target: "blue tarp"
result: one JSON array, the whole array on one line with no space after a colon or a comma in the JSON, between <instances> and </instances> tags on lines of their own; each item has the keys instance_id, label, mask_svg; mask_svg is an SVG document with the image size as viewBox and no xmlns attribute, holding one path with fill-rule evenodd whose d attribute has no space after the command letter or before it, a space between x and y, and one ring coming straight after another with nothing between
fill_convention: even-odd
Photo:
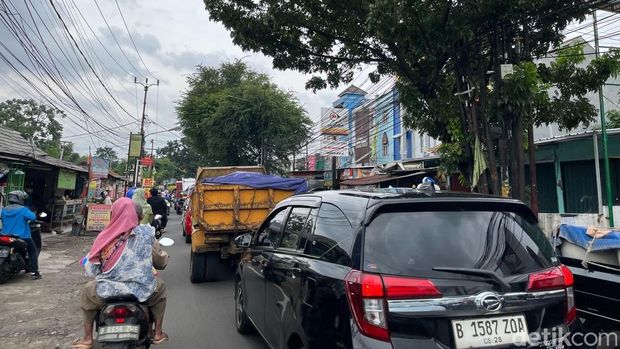
<instances>
[{"instance_id":1,"label":"blue tarp","mask_svg":"<svg viewBox=\"0 0 620 349\"><path fill-rule=\"evenodd\" d=\"M238 171L224 176L208 178L202 180L202 184L214 184L237 185L242 185L254 188L267 188L291 191L294 191L296 195L307 191L307 182L305 179L293 178L283 178L278 176L249 172Z\"/></svg>"},{"instance_id":2,"label":"blue tarp","mask_svg":"<svg viewBox=\"0 0 620 349\"><path fill-rule=\"evenodd\" d=\"M586 227L574 226L565 224L561 224L559 232L559 237L566 240L571 243L586 249L588 248L593 239L592 237L586 234L587 229ZM614 230L605 236L606 237L596 239L592 248L592 251L598 251L614 249L620 249L620 230Z\"/></svg>"}]
</instances>

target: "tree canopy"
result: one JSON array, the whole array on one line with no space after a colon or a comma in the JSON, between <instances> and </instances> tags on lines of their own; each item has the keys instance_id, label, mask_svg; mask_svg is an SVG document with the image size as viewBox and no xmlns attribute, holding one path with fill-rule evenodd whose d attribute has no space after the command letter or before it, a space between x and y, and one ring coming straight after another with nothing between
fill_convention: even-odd
<instances>
[{"instance_id":1,"label":"tree canopy","mask_svg":"<svg viewBox=\"0 0 620 349\"><path fill-rule=\"evenodd\" d=\"M401 102L405 108L404 123L442 141L442 159L450 161L466 180L477 182L474 163L476 139L480 141L482 156L476 158L488 160L487 170L482 173L477 190L499 194L501 182L510 182L513 197L524 198L524 153L527 148L525 142L535 125L556 122L565 129L592 122L596 110L586 102L585 94L596 90L606 79L619 72L618 53L612 52L592 61L587 67L579 66L584 54L570 50L584 45L583 41L560 49L567 26L574 21L583 21L592 10L590 0L496 0L474 1L417 0L401 1L366 0L347 1L307 0L278 1L204 0L211 18L224 24L230 31L234 42L246 50L259 51L273 58L273 66L279 69L294 69L314 76L305 85L314 90L350 82L360 64L372 64L377 68L368 75L376 83L384 75L396 76ZM503 64L514 65L514 74L502 77L500 73ZM555 59L556 63L535 65L534 61L544 57Z\"/></svg>"},{"instance_id":2,"label":"tree canopy","mask_svg":"<svg viewBox=\"0 0 620 349\"><path fill-rule=\"evenodd\" d=\"M179 140L168 141L165 146L157 150L158 157L156 162L157 172L156 179L161 180L172 178L192 178L196 176L197 168L205 165L205 161L201 155L194 148L190 146L186 136Z\"/></svg>"},{"instance_id":3,"label":"tree canopy","mask_svg":"<svg viewBox=\"0 0 620 349\"><path fill-rule=\"evenodd\" d=\"M199 66L196 72L187 78L188 87L177 107L180 123L189 146L204 157L205 165L215 166L264 164L269 172L284 173L290 165L289 156L298 149L309 137L311 121L292 94L284 91L271 82L267 76L251 70L242 62L223 63L217 68Z\"/></svg>"},{"instance_id":4,"label":"tree canopy","mask_svg":"<svg viewBox=\"0 0 620 349\"><path fill-rule=\"evenodd\" d=\"M17 131L26 139L44 151L54 153L50 155L58 156L60 149L60 142L63 128L60 120L66 116L64 112L48 105L42 104L30 99L12 99L4 102L0 103L0 125Z\"/></svg>"},{"instance_id":5,"label":"tree canopy","mask_svg":"<svg viewBox=\"0 0 620 349\"><path fill-rule=\"evenodd\" d=\"M107 147L101 147L96 149L95 152L95 156L109 161L111 168L115 167L118 162L118 154L113 148L105 146Z\"/></svg>"}]
</instances>

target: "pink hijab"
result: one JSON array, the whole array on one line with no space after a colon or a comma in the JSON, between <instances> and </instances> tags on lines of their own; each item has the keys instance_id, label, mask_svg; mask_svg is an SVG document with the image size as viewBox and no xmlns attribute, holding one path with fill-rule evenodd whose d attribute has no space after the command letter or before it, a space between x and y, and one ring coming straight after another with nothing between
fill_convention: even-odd
<instances>
[{"instance_id":1,"label":"pink hijab","mask_svg":"<svg viewBox=\"0 0 620 349\"><path fill-rule=\"evenodd\" d=\"M134 203L131 199L123 197L117 200L112 206L111 219L109 223L98 235L94 242L88 255L88 260L92 263L99 263L102 250L112 243L121 235L135 228L139 223ZM121 254L117 253L114 258L106 264L115 265ZM120 247L124 248L124 245Z\"/></svg>"}]
</instances>

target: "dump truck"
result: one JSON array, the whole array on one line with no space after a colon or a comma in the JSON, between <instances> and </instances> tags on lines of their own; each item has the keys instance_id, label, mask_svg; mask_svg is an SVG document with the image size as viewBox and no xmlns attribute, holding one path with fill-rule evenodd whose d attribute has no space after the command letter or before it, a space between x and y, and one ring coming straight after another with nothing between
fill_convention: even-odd
<instances>
[{"instance_id":1,"label":"dump truck","mask_svg":"<svg viewBox=\"0 0 620 349\"><path fill-rule=\"evenodd\" d=\"M191 238L190 281L194 283L217 281L235 262L242 251L234 245L234 238L244 233L256 231L277 203L294 194L294 190L283 190L268 188L255 188L243 185L233 184L202 184L203 179L223 176L239 171L265 174L265 169L261 166L239 166L237 167L202 167L198 169L195 188L191 196L192 222L193 228Z\"/></svg>"}]
</instances>

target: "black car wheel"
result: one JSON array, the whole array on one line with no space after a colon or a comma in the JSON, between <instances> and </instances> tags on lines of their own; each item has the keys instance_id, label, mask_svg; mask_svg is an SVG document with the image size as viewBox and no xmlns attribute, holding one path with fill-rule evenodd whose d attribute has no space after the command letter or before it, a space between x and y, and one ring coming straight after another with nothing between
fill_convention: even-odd
<instances>
[{"instance_id":1,"label":"black car wheel","mask_svg":"<svg viewBox=\"0 0 620 349\"><path fill-rule=\"evenodd\" d=\"M248 334L252 332L253 328L252 324L247 316L245 309L245 299L242 286L239 279L235 284L235 322L237 331L241 334Z\"/></svg>"}]
</instances>

